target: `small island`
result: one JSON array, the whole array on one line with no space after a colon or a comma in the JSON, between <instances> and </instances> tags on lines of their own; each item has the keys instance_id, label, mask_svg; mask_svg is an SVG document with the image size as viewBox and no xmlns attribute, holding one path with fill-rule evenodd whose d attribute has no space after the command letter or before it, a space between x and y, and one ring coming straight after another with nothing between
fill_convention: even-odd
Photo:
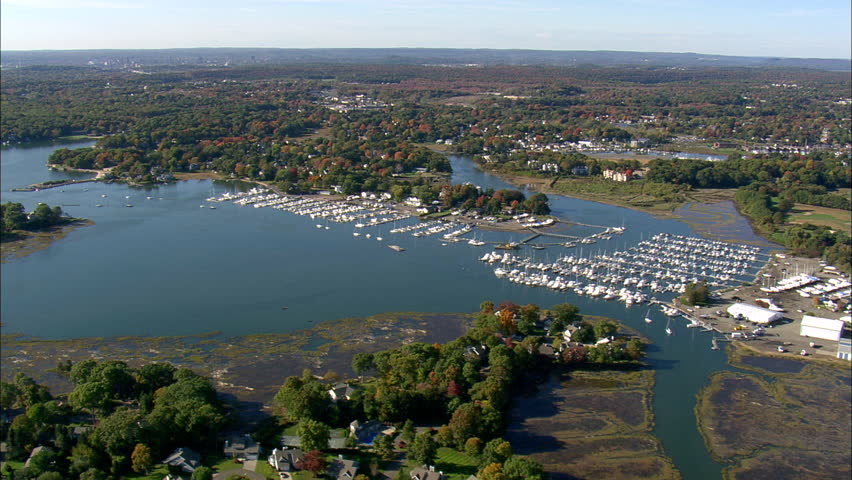
<instances>
[{"instance_id":1,"label":"small island","mask_svg":"<svg viewBox=\"0 0 852 480\"><path fill-rule=\"evenodd\" d=\"M39 203L31 213L27 213L21 203L7 202L0 205L0 246L2 246L2 262L15 258L20 258L47 247L53 242L62 238L76 226L93 224L90 220L71 217L61 210L60 206L51 207L44 203Z\"/></svg>"}]
</instances>

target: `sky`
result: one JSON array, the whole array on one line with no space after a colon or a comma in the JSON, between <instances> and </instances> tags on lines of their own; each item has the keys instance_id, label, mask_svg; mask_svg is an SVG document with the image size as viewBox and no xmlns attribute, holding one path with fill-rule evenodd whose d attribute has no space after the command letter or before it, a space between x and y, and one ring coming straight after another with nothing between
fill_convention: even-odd
<instances>
[{"instance_id":1,"label":"sky","mask_svg":"<svg viewBox=\"0 0 852 480\"><path fill-rule=\"evenodd\" d=\"M614 50L655 52L688 52L725 55L825 58L848 58L852 55L852 8L849 0L418 0L0 0L0 50L82 49L145 49L211 47L345 48L390 48L394 47L571 50Z\"/></svg>"}]
</instances>

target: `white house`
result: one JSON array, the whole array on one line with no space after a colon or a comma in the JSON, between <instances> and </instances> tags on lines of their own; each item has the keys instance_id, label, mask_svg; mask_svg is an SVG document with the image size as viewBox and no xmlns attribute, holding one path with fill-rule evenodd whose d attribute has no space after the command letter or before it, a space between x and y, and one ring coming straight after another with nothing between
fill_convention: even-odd
<instances>
[{"instance_id":1,"label":"white house","mask_svg":"<svg viewBox=\"0 0 852 480\"><path fill-rule=\"evenodd\" d=\"M807 337L836 341L840 340L844 325L843 321L810 316L804 315L801 322L800 335Z\"/></svg>"},{"instance_id":2,"label":"white house","mask_svg":"<svg viewBox=\"0 0 852 480\"><path fill-rule=\"evenodd\" d=\"M727 311L732 317L736 318L740 317L751 322L762 324L767 324L779 320L783 318L783 314L764 308L753 305L741 303L735 303L728 308Z\"/></svg>"}]
</instances>

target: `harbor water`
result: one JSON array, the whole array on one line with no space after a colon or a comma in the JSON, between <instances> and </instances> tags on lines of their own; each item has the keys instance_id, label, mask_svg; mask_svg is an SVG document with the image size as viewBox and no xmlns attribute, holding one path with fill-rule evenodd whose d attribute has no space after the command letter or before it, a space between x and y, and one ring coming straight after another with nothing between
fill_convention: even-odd
<instances>
[{"instance_id":1,"label":"harbor water","mask_svg":"<svg viewBox=\"0 0 852 480\"><path fill-rule=\"evenodd\" d=\"M655 307L649 311L654 323L644 323L648 305L632 306L541 288L513 284L495 277L491 267L477 260L491 248L443 242L438 238L389 233L395 222L363 229L372 236L354 236L353 224L328 223L317 229L317 220L277 210L219 202L214 210L204 199L247 186L199 179L143 188L121 184L85 183L32 192L11 192L15 188L46 180L85 178L88 174L47 171L46 158L58 145L9 148L2 150L2 202L20 202L30 211L39 202L58 205L73 216L93 220L94 226L80 227L46 249L2 265L3 334L18 333L43 339L137 335L160 336L222 331L226 335L290 332L324 321L389 312L464 312L476 310L483 300L535 303L544 308L567 301L578 305L583 313L612 317L639 330L654 342L647 359L657 373L654 402L656 434L686 479L720 479L721 465L711 460L696 427L693 411L695 395L713 371L727 369L724 351L711 351L711 334L686 328L683 320L672 323L673 335L664 334L665 318ZM588 255L624 249L656 234L695 235L685 222L658 219L636 211L566 197L550 196L554 216L582 224L625 227L624 234L583 247ZM487 188L513 188L494 176L481 172L467 157L451 156L454 183L469 182ZM564 247L550 246L541 250L523 249L523 254L550 262L567 253ZM521 235L475 230L476 237L489 241L518 241ZM590 226L560 227L564 233L579 236L595 232ZM401 245L406 251L393 251L387 244Z\"/></svg>"}]
</instances>

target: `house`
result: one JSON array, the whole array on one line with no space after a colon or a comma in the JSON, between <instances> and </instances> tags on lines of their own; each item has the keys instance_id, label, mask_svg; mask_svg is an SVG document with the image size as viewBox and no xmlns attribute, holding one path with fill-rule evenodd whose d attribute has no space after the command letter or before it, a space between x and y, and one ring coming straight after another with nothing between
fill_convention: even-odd
<instances>
[{"instance_id":1,"label":"house","mask_svg":"<svg viewBox=\"0 0 852 480\"><path fill-rule=\"evenodd\" d=\"M304 462L304 454L301 449L288 448L280 449L276 448L268 458L268 463L278 472L289 472L302 469Z\"/></svg>"},{"instance_id":2,"label":"house","mask_svg":"<svg viewBox=\"0 0 852 480\"><path fill-rule=\"evenodd\" d=\"M259 453L259 445L247 434L239 436L233 436L225 440L224 450L223 450L225 457L238 459L243 461L248 460L257 460Z\"/></svg>"},{"instance_id":3,"label":"house","mask_svg":"<svg viewBox=\"0 0 852 480\"><path fill-rule=\"evenodd\" d=\"M328 393L331 398L332 402L336 402L340 400L350 400L354 390L348 383L338 383L328 390Z\"/></svg>"},{"instance_id":4,"label":"house","mask_svg":"<svg viewBox=\"0 0 852 480\"><path fill-rule=\"evenodd\" d=\"M179 475L168 474L161 480L184 480L183 477L177 476Z\"/></svg>"},{"instance_id":5,"label":"house","mask_svg":"<svg viewBox=\"0 0 852 480\"><path fill-rule=\"evenodd\" d=\"M360 465L358 461L344 459L341 455L332 460L327 469L327 476L332 479L339 480L353 480Z\"/></svg>"},{"instance_id":6,"label":"house","mask_svg":"<svg viewBox=\"0 0 852 480\"><path fill-rule=\"evenodd\" d=\"M621 172L609 169L602 171L603 178L615 181L622 182L628 182L632 177L633 172L630 170L628 170Z\"/></svg>"},{"instance_id":7,"label":"house","mask_svg":"<svg viewBox=\"0 0 852 480\"><path fill-rule=\"evenodd\" d=\"M436 472L433 466L428 466L424 465L420 467L417 467L411 470L410 475L411 480L446 480L447 477L441 472Z\"/></svg>"},{"instance_id":8,"label":"house","mask_svg":"<svg viewBox=\"0 0 852 480\"><path fill-rule=\"evenodd\" d=\"M587 166L585 165L577 165L579 166L575 166L571 169L571 173L576 176L584 176L588 175L589 171Z\"/></svg>"},{"instance_id":9,"label":"house","mask_svg":"<svg viewBox=\"0 0 852 480\"><path fill-rule=\"evenodd\" d=\"M574 333L579 330L579 327L571 325L569 325L563 333L563 339L564 343L571 342L571 338Z\"/></svg>"},{"instance_id":10,"label":"house","mask_svg":"<svg viewBox=\"0 0 852 480\"><path fill-rule=\"evenodd\" d=\"M178 468L187 473L193 473L197 468L201 466L201 455L189 448L179 447L169 456L164 460L161 463Z\"/></svg>"}]
</instances>

